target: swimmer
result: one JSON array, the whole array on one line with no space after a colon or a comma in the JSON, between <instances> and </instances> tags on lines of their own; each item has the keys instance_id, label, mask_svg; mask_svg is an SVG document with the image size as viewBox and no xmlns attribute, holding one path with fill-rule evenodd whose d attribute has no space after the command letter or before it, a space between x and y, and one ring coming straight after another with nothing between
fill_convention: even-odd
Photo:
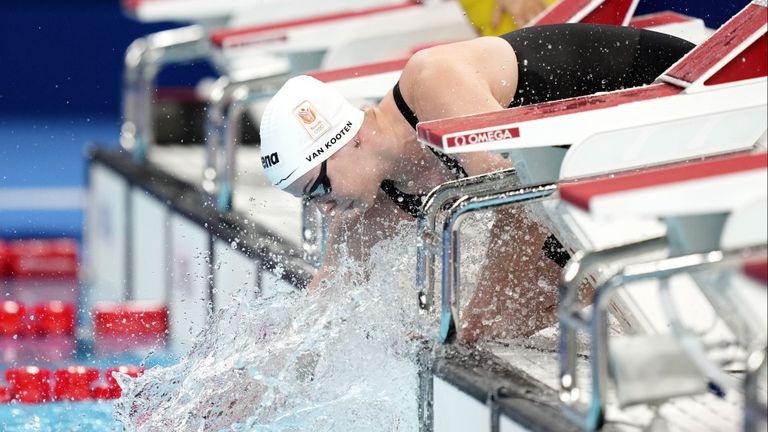
<instances>
[{"instance_id":1,"label":"swimmer","mask_svg":"<svg viewBox=\"0 0 768 432\"><path fill-rule=\"evenodd\" d=\"M511 167L514 162L492 153L474 152L449 157L418 143L415 129L417 122L442 119L650 84L695 45L668 35L632 28L585 24L561 24L520 29L497 37L486 37L429 48L414 54L403 69L399 81L377 106L361 110L349 103L334 89L308 76L293 77L276 93L265 110L261 123L262 166L273 185L298 197L312 200L331 219L324 263L309 285L310 289L333 272L342 258L366 261L373 244L391 235L397 222L416 217L424 195L441 183L468 175L477 175ZM520 210L499 210L490 231L487 259L469 303L461 317L460 341L472 342L480 338L525 337L556 322L557 281L568 256L547 229Z\"/></svg>"}]
</instances>

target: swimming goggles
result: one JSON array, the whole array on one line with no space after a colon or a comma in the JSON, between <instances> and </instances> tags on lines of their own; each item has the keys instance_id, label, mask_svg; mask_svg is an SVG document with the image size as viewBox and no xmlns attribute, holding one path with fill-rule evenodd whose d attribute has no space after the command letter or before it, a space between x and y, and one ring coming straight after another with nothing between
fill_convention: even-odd
<instances>
[{"instance_id":1,"label":"swimming goggles","mask_svg":"<svg viewBox=\"0 0 768 432\"><path fill-rule=\"evenodd\" d=\"M304 195L307 200L319 199L331 193L332 191L330 180L327 175L327 160L322 162L320 172L314 183Z\"/></svg>"}]
</instances>

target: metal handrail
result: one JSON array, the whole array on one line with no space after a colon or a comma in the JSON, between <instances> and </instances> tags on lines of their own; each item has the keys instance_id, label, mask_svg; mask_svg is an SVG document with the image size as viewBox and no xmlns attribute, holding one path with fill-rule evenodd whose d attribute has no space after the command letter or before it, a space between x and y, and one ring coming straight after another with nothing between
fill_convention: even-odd
<instances>
[{"instance_id":1,"label":"metal handrail","mask_svg":"<svg viewBox=\"0 0 768 432\"><path fill-rule=\"evenodd\" d=\"M666 279L678 274L710 269L731 269L739 265L756 253L765 254L765 249L750 248L736 251L716 251L679 256L655 261L628 265L597 286L591 316L584 315L576 293L577 287L569 277L568 271L561 287L561 298L567 299L559 305L559 314L561 330L560 353L561 370L560 375L560 398L564 405L565 414L582 429L591 431L600 428L604 422L606 384L608 377L607 307L618 288L630 283L650 279ZM578 386L576 371L575 330L584 330L590 333L591 352L590 363L592 374L592 398L585 411L579 407L581 392ZM578 268L576 263L573 268Z\"/></svg>"},{"instance_id":2,"label":"metal handrail","mask_svg":"<svg viewBox=\"0 0 768 432\"><path fill-rule=\"evenodd\" d=\"M275 92L279 86L289 78L287 73L278 73L269 75L258 74L235 81L226 76L221 77L212 85L209 95L209 105L206 117L206 164L203 171L202 189L213 199L218 210L225 212L231 211L236 169L236 156L239 145L238 139L240 132L242 115L251 103Z\"/></svg>"},{"instance_id":3,"label":"metal handrail","mask_svg":"<svg viewBox=\"0 0 768 432\"><path fill-rule=\"evenodd\" d=\"M591 276L596 276L597 267L610 267L610 263L623 261L630 257L667 249L669 245L665 237L644 240L640 242L627 244L590 252L577 251L563 269L562 275L559 285L559 295L558 304L561 311L565 304L571 307L577 307L581 304L578 295L583 282ZM577 348L576 341L576 332L578 328L569 321L567 323L560 319L560 329L561 339L560 343L559 370L562 385L562 377L567 375L568 371L573 371L576 367L576 353ZM563 356L562 352L569 352L568 356ZM600 281L594 280L596 286ZM578 396L579 391L575 390Z\"/></svg>"},{"instance_id":4,"label":"metal handrail","mask_svg":"<svg viewBox=\"0 0 768 432\"><path fill-rule=\"evenodd\" d=\"M146 160L149 147L155 142L151 124L152 102L155 91L155 81L158 73L164 65L197 60L207 57L212 50L205 28L199 24L155 33L138 39L131 43L126 51L124 62L123 95L123 122L121 128L120 144L125 149L132 153L135 159L141 161Z\"/></svg>"},{"instance_id":5,"label":"metal handrail","mask_svg":"<svg viewBox=\"0 0 768 432\"><path fill-rule=\"evenodd\" d=\"M417 230L418 240L416 258L416 285L418 292L418 302L420 310L431 310L434 304L434 268L435 251L439 248L440 244L436 231L436 221L438 216L447 204L454 201L461 196L509 189L518 183L516 169L512 168L479 175L467 177L446 182L436 187L427 194L417 217Z\"/></svg>"},{"instance_id":6,"label":"metal handrail","mask_svg":"<svg viewBox=\"0 0 768 432\"><path fill-rule=\"evenodd\" d=\"M448 343L455 336L458 320L458 308L459 304L458 291L460 278L459 229L464 218L475 211L534 201L545 198L553 194L557 189L557 184L552 183L517 189L512 191L491 194L486 196L471 198L467 196L459 198L447 212L446 220L444 222L442 236L442 246L443 252L442 263L440 337L441 343Z\"/></svg>"}]
</instances>

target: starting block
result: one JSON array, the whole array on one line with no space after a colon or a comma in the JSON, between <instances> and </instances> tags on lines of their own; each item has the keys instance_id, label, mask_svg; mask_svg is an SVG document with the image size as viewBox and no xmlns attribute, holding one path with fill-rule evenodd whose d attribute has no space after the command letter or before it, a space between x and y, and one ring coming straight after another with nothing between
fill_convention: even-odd
<instances>
[{"instance_id":1,"label":"starting block","mask_svg":"<svg viewBox=\"0 0 768 432\"><path fill-rule=\"evenodd\" d=\"M265 25L214 31L209 38L216 49L215 56L222 59L230 76L255 66L249 59L256 55L260 56L269 55L286 56L290 59L292 71L297 72L320 68L334 68L350 66L351 61L360 64L392 56L411 47L431 42L454 39L459 40L474 37L474 32L458 4L451 2L440 3L428 6L409 1L397 4L316 16L309 18L276 22ZM364 45L355 49L349 45L364 40ZM324 59L327 57L341 59L334 61Z\"/></svg>"},{"instance_id":2,"label":"starting block","mask_svg":"<svg viewBox=\"0 0 768 432\"><path fill-rule=\"evenodd\" d=\"M404 0L364 0L351 6L346 2L334 0L325 2L310 2L303 0L280 1L228 0L213 2L197 0L123 0L123 8L126 14L144 22L166 21L191 22L189 26L163 31L137 39L128 47L125 56L123 111L124 117L120 141L123 148L132 152L137 159L144 160L149 148L155 141L152 132L150 116L155 87L155 78L160 69L167 64L189 62L209 57L215 64L218 58L212 54L212 46L208 36L212 29L261 25L288 20L305 19L319 15L342 11L349 13L361 8L402 4ZM275 64L277 59L262 57L268 73L279 73L286 68L286 64ZM227 71L226 65L216 64L218 68Z\"/></svg>"},{"instance_id":3,"label":"starting block","mask_svg":"<svg viewBox=\"0 0 768 432\"><path fill-rule=\"evenodd\" d=\"M348 2L330 0L332 1L315 2L303 0L276 1L272 0L224 0L212 2L207 0L122 0L121 5L124 13L141 22L168 22L206 23L232 25L254 25L288 19L293 19L341 10L348 9ZM355 7L367 7L399 3L403 0L362 0L355 3Z\"/></svg>"},{"instance_id":4,"label":"starting block","mask_svg":"<svg viewBox=\"0 0 768 432\"><path fill-rule=\"evenodd\" d=\"M417 127L418 137L424 143L450 154L477 151L495 151L509 154L515 162L522 183L542 185L523 191L510 192L505 196L469 199L453 209L457 222L459 213L493 205L543 199L557 192L557 185L544 183L599 175L751 149L767 128L766 55L758 50L766 35L765 2L753 2L717 31L704 43L693 50L674 65L654 85L456 118L419 123ZM619 226L618 233L627 232L636 238L608 237L609 247L638 241L637 233L646 238L664 236L664 228L651 219L649 226ZM589 236L578 237L555 225L561 240L572 250L601 250L607 245L585 244ZM444 239L443 244L452 244L455 240L452 226L443 233L454 240ZM444 298L451 282L450 278L443 278ZM718 71L740 70L726 77ZM753 65L746 70L737 67L742 63ZM699 67L705 62L709 68Z\"/></svg>"},{"instance_id":5,"label":"starting block","mask_svg":"<svg viewBox=\"0 0 768 432\"><path fill-rule=\"evenodd\" d=\"M609 169L620 170L644 165L643 154L651 153L648 148L660 142L673 142L682 147L718 145L730 141L719 152L736 151L752 146L766 130L766 77L768 69L764 46L766 39L765 6L756 2L749 5L708 39L684 57L660 77L657 83L648 86L521 107L459 118L425 122L418 125L419 138L425 143L449 154L476 151L510 152L518 149L573 145L575 150L584 141L594 145L594 157L608 152L612 161L616 161L616 150L624 152L626 148L615 143L630 143L636 149L630 158L626 152L617 160L628 159L622 166L611 165ZM572 167L569 171L572 176L579 176L580 169ZM691 150L690 156L701 154L700 150Z\"/></svg>"},{"instance_id":6,"label":"starting block","mask_svg":"<svg viewBox=\"0 0 768 432\"><path fill-rule=\"evenodd\" d=\"M593 428L601 421L594 414L603 410L607 376L613 377L621 404L657 403L673 397L702 393L710 381L722 389L742 389L742 380L724 372L708 354L712 346L737 345L746 350L765 345L768 320L763 306L768 299L764 285L749 280L749 271L760 275L765 264L768 233L764 222L768 216L768 156L764 151L715 158L614 175L561 183L559 189L560 199L600 220L637 215L665 220L669 228L670 242L678 244L669 259L630 265L598 285L591 313L582 312L576 293L579 284L567 276L560 306L561 326L561 380L566 401L576 419ZM627 336L609 351L606 336L605 307L614 296L636 306L642 315L652 317L657 330L646 328L642 337ZM578 328L590 331L592 347L592 399L588 411L580 412L576 407L580 392L575 382L575 332ZM653 376L654 386L643 385L651 378L637 371L651 370L638 363L640 351L654 350L664 346L665 364L680 364L680 369L669 368ZM618 290L623 283L655 279L661 281L656 291L647 286ZM708 314L706 309L714 310L716 327ZM732 361L745 361L731 351ZM685 292L674 300L672 290ZM647 361L658 362L658 357L650 356ZM625 205L619 210L617 199ZM702 296L709 304L698 301Z\"/></svg>"}]
</instances>

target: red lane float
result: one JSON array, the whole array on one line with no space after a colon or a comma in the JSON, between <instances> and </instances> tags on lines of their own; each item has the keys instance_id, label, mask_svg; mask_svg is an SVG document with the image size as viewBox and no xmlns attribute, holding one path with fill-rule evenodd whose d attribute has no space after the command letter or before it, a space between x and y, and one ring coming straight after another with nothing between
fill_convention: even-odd
<instances>
[{"instance_id":1,"label":"red lane float","mask_svg":"<svg viewBox=\"0 0 768 432\"><path fill-rule=\"evenodd\" d=\"M25 366L6 370L5 377L10 386L10 392L14 399L22 403L28 403L32 404L46 402L51 400L50 371L46 369L33 366Z\"/></svg>"},{"instance_id":2,"label":"red lane float","mask_svg":"<svg viewBox=\"0 0 768 432\"><path fill-rule=\"evenodd\" d=\"M76 313L74 304L60 301L52 301L36 304L29 313L23 303L9 300L0 301L0 336L6 336L39 335L43 336L64 335L74 335Z\"/></svg>"},{"instance_id":3,"label":"red lane float","mask_svg":"<svg viewBox=\"0 0 768 432\"><path fill-rule=\"evenodd\" d=\"M90 367L78 366L70 366L65 369L57 370L54 374L55 381L54 388L54 398L57 400L63 400L76 401L89 400L94 397L94 384L99 378L100 373L98 369Z\"/></svg>"},{"instance_id":4,"label":"red lane float","mask_svg":"<svg viewBox=\"0 0 768 432\"><path fill-rule=\"evenodd\" d=\"M13 337L23 333L25 318L25 308L23 304L13 301L5 300L0 302L0 337L5 336Z\"/></svg>"},{"instance_id":5,"label":"red lane float","mask_svg":"<svg viewBox=\"0 0 768 432\"><path fill-rule=\"evenodd\" d=\"M134 366L121 366L116 368L108 368L105 372L106 385L97 387L94 391L95 398L100 399L116 399L121 397L122 389L113 375L114 371L125 374L133 378L140 376L144 373L144 369Z\"/></svg>"},{"instance_id":6,"label":"red lane float","mask_svg":"<svg viewBox=\"0 0 768 432\"><path fill-rule=\"evenodd\" d=\"M95 305L93 310L95 347L97 352L130 351L137 348L143 348L165 342L168 329L168 309L166 305L148 302L135 302L113 303L103 302Z\"/></svg>"},{"instance_id":7,"label":"red lane float","mask_svg":"<svg viewBox=\"0 0 768 432\"><path fill-rule=\"evenodd\" d=\"M32 327L35 332L40 335L73 335L75 326L75 308L73 304L59 301L49 301L35 306L34 311L35 321Z\"/></svg>"},{"instance_id":8,"label":"red lane float","mask_svg":"<svg viewBox=\"0 0 768 432\"><path fill-rule=\"evenodd\" d=\"M21 240L8 243L6 265L8 277L17 278L67 279L68 280L77 279L78 271L78 245L76 241L71 239L52 239L48 240L37 239L33 240Z\"/></svg>"},{"instance_id":9,"label":"red lane float","mask_svg":"<svg viewBox=\"0 0 768 432\"><path fill-rule=\"evenodd\" d=\"M51 372L47 369L34 366L27 366L6 370L5 376L9 386L0 385L0 403L8 403L12 401L33 404L55 401L72 401L105 400L120 398L122 390L112 373L119 372L134 378L144 374L144 369L136 366L126 365L106 369L104 375L104 384L97 384L100 374L99 368L75 365L54 371L53 393L51 383Z\"/></svg>"},{"instance_id":10,"label":"red lane float","mask_svg":"<svg viewBox=\"0 0 768 432\"><path fill-rule=\"evenodd\" d=\"M0 385L0 404L10 402L12 399L11 393L9 388L4 386Z\"/></svg>"}]
</instances>

